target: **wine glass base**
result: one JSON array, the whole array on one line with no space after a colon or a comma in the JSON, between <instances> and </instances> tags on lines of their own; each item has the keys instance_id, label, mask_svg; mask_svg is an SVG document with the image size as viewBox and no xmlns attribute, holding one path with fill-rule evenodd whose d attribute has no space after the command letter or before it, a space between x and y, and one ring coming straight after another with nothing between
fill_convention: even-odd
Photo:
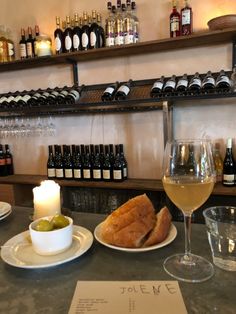
<instances>
[{"instance_id":1,"label":"wine glass base","mask_svg":"<svg viewBox=\"0 0 236 314\"><path fill-rule=\"evenodd\" d=\"M192 254L188 255L189 258L187 260L185 254L177 254L167 258L164 262L163 266L166 272L173 277L181 281L194 283L203 282L211 278L214 274L214 268L212 264L203 257Z\"/></svg>"}]
</instances>

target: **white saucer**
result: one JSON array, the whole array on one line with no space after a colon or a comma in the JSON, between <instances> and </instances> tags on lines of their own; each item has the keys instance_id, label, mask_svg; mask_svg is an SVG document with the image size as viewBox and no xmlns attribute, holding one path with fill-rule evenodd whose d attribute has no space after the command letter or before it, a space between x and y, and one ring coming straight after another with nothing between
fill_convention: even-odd
<instances>
[{"instance_id":1,"label":"white saucer","mask_svg":"<svg viewBox=\"0 0 236 314\"><path fill-rule=\"evenodd\" d=\"M158 249L167 245L172 242L175 238L177 234L177 230L173 223L172 224L168 235L166 239L160 243L148 247L134 248L127 248L115 246L107 243L103 241L100 234L100 230L102 223L101 223L95 228L94 233L94 235L97 241L106 246L113 249L128 252L144 252L152 250Z\"/></svg>"},{"instance_id":2,"label":"white saucer","mask_svg":"<svg viewBox=\"0 0 236 314\"><path fill-rule=\"evenodd\" d=\"M4 202L0 202L0 220L1 220L3 216L5 218L6 215L10 213L8 212L11 212L11 205L8 203Z\"/></svg>"},{"instance_id":3,"label":"white saucer","mask_svg":"<svg viewBox=\"0 0 236 314\"><path fill-rule=\"evenodd\" d=\"M0 221L4 219L9 216L12 212L12 209L9 210L11 211L9 211L5 214L0 216Z\"/></svg>"},{"instance_id":4,"label":"white saucer","mask_svg":"<svg viewBox=\"0 0 236 314\"><path fill-rule=\"evenodd\" d=\"M79 226L73 225L73 241L71 247L65 251L59 254L51 256L41 256L34 252L31 242L30 243L29 231L23 232L15 236L9 240L2 246L1 251L1 258L8 264L16 267L32 269L43 268L59 265L65 263L74 259L80 256L86 252L91 246L93 242L93 236L91 232L85 228Z\"/></svg>"}]
</instances>

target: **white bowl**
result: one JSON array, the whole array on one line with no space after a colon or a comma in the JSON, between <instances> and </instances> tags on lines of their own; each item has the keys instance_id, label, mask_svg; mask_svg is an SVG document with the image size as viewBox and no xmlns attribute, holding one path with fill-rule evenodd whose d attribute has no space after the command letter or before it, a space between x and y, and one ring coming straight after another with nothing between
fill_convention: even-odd
<instances>
[{"instance_id":1,"label":"white bowl","mask_svg":"<svg viewBox=\"0 0 236 314\"><path fill-rule=\"evenodd\" d=\"M69 221L69 225L63 228L58 229L50 231L40 231L34 230L37 224L42 218L40 218L34 221L29 225L29 229L33 248L36 253L40 255L55 255L60 253L64 251L70 247L72 243L73 225L73 221L70 217L66 217ZM54 217L52 216L43 217L43 219L50 220Z\"/></svg>"}]
</instances>

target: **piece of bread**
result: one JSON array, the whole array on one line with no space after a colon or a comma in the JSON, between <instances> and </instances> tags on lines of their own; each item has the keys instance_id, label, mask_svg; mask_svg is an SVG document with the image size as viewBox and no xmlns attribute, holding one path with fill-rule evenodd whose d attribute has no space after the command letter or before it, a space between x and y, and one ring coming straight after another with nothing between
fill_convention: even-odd
<instances>
[{"instance_id":1,"label":"piece of bread","mask_svg":"<svg viewBox=\"0 0 236 314\"><path fill-rule=\"evenodd\" d=\"M130 248L134 248L141 247L147 234L154 228L156 221L156 217L154 208L149 198L144 194L133 198L128 201L121 206L110 214L105 220L101 226L101 237L106 243L122 247Z\"/></svg>"},{"instance_id":2,"label":"piece of bread","mask_svg":"<svg viewBox=\"0 0 236 314\"><path fill-rule=\"evenodd\" d=\"M153 229L148 236L147 240L144 242L143 246L145 247L149 246L154 245L161 242L165 240L168 234L170 229L172 216L171 215L167 207L164 207L157 213L156 218L157 218L155 227Z\"/></svg>"}]
</instances>

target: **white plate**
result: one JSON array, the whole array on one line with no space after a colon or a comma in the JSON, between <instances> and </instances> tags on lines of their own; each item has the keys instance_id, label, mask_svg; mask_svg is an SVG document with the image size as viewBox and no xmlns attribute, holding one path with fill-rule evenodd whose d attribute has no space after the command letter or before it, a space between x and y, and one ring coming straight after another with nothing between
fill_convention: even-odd
<instances>
[{"instance_id":1,"label":"white plate","mask_svg":"<svg viewBox=\"0 0 236 314\"><path fill-rule=\"evenodd\" d=\"M9 216L12 212L12 209L9 210L11 211L9 211L5 214L0 216L0 221L4 219Z\"/></svg>"},{"instance_id":2,"label":"white plate","mask_svg":"<svg viewBox=\"0 0 236 314\"><path fill-rule=\"evenodd\" d=\"M4 216L9 212L11 211L11 205L8 203L4 202L0 202L0 219L3 215Z\"/></svg>"},{"instance_id":3,"label":"white plate","mask_svg":"<svg viewBox=\"0 0 236 314\"><path fill-rule=\"evenodd\" d=\"M115 246L107 243L102 240L100 232L101 227L102 223L101 223L95 228L94 233L94 235L97 241L106 246L113 249L128 252L143 252L158 249L167 245L172 242L175 238L177 234L177 230L173 223L172 224L168 235L166 239L160 243L148 247L138 248L127 248Z\"/></svg>"},{"instance_id":4,"label":"white plate","mask_svg":"<svg viewBox=\"0 0 236 314\"><path fill-rule=\"evenodd\" d=\"M29 231L23 232L15 236L9 240L2 246L1 251L1 256L4 261L8 264L16 267L33 269L50 267L62 264L72 260L80 256L86 252L91 246L93 242L93 236L91 232L85 228L79 226L73 225L73 239L71 247L65 251L59 254L51 256L41 256L34 252L29 236Z\"/></svg>"}]
</instances>

